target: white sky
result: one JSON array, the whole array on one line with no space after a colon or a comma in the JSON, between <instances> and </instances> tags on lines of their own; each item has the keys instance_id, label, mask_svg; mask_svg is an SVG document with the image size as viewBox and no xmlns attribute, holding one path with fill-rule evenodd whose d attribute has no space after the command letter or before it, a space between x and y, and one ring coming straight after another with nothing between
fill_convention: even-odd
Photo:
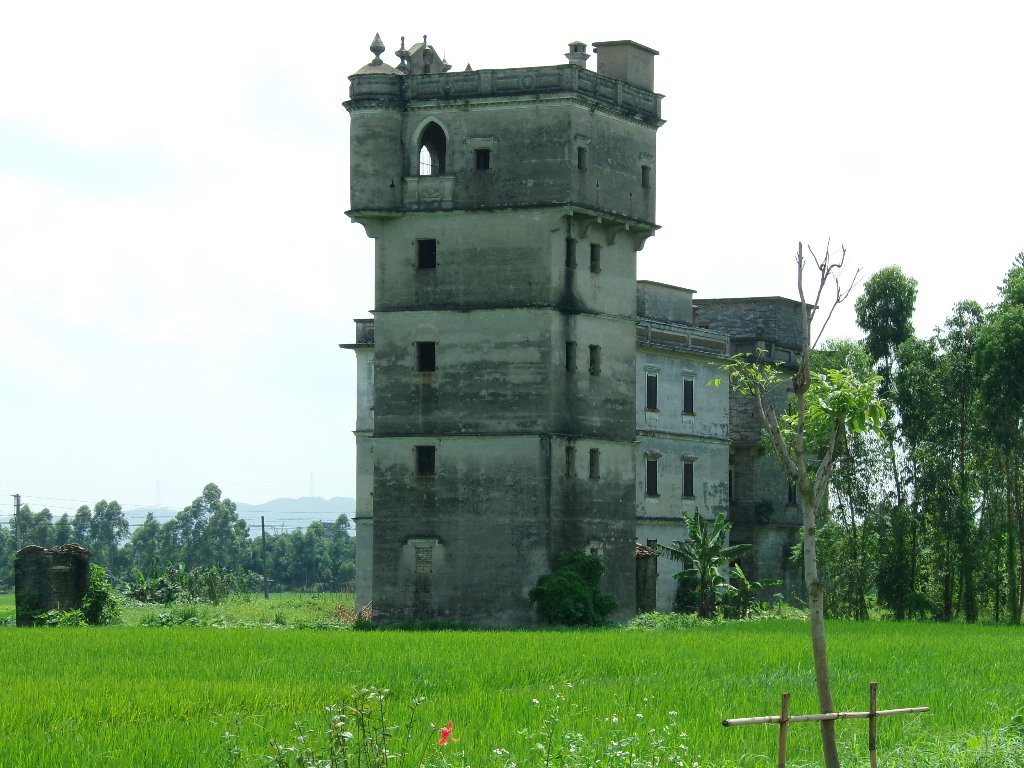
<instances>
[{"instance_id":1,"label":"white sky","mask_svg":"<svg viewBox=\"0 0 1024 768\"><path fill-rule=\"evenodd\" d=\"M822 251L830 236L867 275L895 263L920 282L916 328L924 336L963 298L988 303L1024 241L1024 6L1018 3L725 3L629 4L606 2L487 5L457 1L442 3L4 3L0 12L0 489L58 513L101 498L182 508L212 481L233 499L254 503L289 495L318 495L354 495L354 357L336 344L354 340L353 317L366 317L373 305L372 242L348 218L347 76L372 58L367 46L378 31L391 52L426 35L456 69L562 64L568 42L631 39L657 49L655 88L665 95L658 161L659 232L640 255L639 277L695 288L698 297L796 295L792 257L799 239ZM857 335L851 303L834 321L833 335Z\"/></svg>"}]
</instances>

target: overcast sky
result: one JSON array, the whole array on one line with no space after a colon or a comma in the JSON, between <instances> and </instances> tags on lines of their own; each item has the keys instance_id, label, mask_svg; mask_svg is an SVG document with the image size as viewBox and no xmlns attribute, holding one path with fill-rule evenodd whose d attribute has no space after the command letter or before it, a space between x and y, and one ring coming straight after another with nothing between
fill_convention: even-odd
<instances>
[{"instance_id":1,"label":"overcast sky","mask_svg":"<svg viewBox=\"0 0 1024 768\"><path fill-rule=\"evenodd\" d=\"M368 46L378 31L390 51L427 37L457 70L563 64L568 42L632 39L658 50L654 87L665 96L658 145L658 233L639 256L639 277L693 288L699 297L796 294L792 257L800 240L822 251L830 237L866 275L894 263L920 282L916 328L924 336L963 298L988 303L1024 240L1024 6L1018 3L677 3L341 3L326 3L4 3L0 11L0 491L59 513L102 498L181 509L213 481L233 500L257 503L280 496L354 496L354 357L336 345L354 340L353 317L366 317L373 306L372 241L348 218L347 76L372 59ZM851 303L835 319L831 335L857 336Z\"/></svg>"}]
</instances>

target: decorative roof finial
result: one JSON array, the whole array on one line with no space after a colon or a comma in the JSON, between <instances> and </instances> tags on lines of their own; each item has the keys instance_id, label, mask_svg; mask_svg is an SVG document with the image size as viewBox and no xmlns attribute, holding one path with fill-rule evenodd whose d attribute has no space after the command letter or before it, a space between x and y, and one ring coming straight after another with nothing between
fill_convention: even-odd
<instances>
[{"instance_id":1,"label":"decorative roof finial","mask_svg":"<svg viewBox=\"0 0 1024 768\"><path fill-rule=\"evenodd\" d=\"M375 57L371 64L373 66L378 66L384 64L379 55L386 50L378 32L375 37L370 47L371 52L374 53Z\"/></svg>"},{"instance_id":2,"label":"decorative roof finial","mask_svg":"<svg viewBox=\"0 0 1024 768\"><path fill-rule=\"evenodd\" d=\"M409 51L405 47L405 39L403 35L401 38L401 45L399 50L394 53L399 58L400 63L397 69L404 74L409 71L408 61L410 57Z\"/></svg>"},{"instance_id":3,"label":"decorative roof finial","mask_svg":"<svg viewBox=\"0 0 1024 768\"><path fill-rule=\"evenodd\" d=\"M564 55L571 64L586 68L586 63L590 56L586 51L586 44L579 41L574 41L569 44L569 52Z\"/></svg>"}]
</instances>

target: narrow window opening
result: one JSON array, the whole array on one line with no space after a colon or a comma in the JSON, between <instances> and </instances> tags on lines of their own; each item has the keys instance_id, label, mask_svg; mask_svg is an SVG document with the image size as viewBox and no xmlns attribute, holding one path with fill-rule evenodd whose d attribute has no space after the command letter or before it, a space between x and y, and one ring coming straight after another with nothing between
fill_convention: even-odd
<instances>
[{"instance_id":1,"label":"narrow window opening","mask_svg":"<svg viewBox=\"0 0 1024 768\"><path fill-rule=\"evenodd\" d=\"M735 470L732 466L728 471L728 496L730 503L735 503L736 499Z\"/></svg>"},{"instance_id":2,"label":"narrow window opening","mask_svg":"<svg viewBox=\"0 0 1024 768\"><path fill-rule=\"evenodd\" d=\"M694 414L694 380L690 378L686 378L683 382L683 413L690 415Z\"/></svg>"},{"instance_id":3,"label":"narrow window opening","mask_svg":"<svg viewBox=\"0 0 1024 768\"><path fill-rule=\"evenodd\" d=\"M432 372L436 371L436 342L416 342L416 370L419 372Z\"/></svg>"},{"instance_id":4,"label":"narrow window opening","mask_svg":"<svg viewBox=\"0 0 1024 768\"><path fill-rule=\"evenodd\" d=\"M428 574L432 573L432 561L433 547L427 546L415 546L415 573L420 574Z\"/></svg>"},{"instance_id":5,"label":"narrow window opening","mask_svg":"<svg viewBox=\"0 0 1024 768\"><path fill-rule=\"evenodd\" d=\"M797 489L796 485L792 482L788 482L788 486L787 503L790 506L797 506Z\"/></svg>"},{"instance_id":6,"label":"narrow window opening","mask_svg":"<svg viewBox=\"0 0 1024 768\"><path fill-rule=\"evenodd\" d=\"M479 148L474 151L475 157L475 164L476 170L490 170L491 150L488 148Z\"/></svg>"},{"instance_id":7,"label":"narrow window opening","mask_svg":"<svg viewBox=\"0 0 1024 768\"><path fill-rule=\"evenodd\" d=\"M589 478L593 480L599 479L600 475L600 453L598 449L590 449L589 454Z\"/></svg>"},{"instance_id":8,"label":"narrow window opening","mask_svg":"<svg viewBox=\"0 0 1024 768\"><path fill-rule=\"evenodd\" d=\"M579 146L577 149L577 168L582 171L587 170L588 162L588 152L587 148L583 146Z\"/></svg>"},{"instance_id":9,"label":"narrow window opening","mask_svg":"<svg viewBox=\"0 0 1024 768\"><path fill-rule=\"evenodd\" d=\"M417 267L420 269L435 269L437 265L437 243L436 239L421 239L417 241Z\"/></svg>"},{"instance_id":10,"label":"narrow window opening","mask_svg":"<svg viewBox=\"0 0 1024 768\"><path fill-rule=\"evenodd\" d=\"M595 376L601 374L601 347L598 345L589 345L589 374Z\"/></svg>"},{"instance_id":11,"label":"narrow window opening","mask_svg":"<svg viewBox=\"0 0 1024 768\"><path fill-rule=\"evenodd\" d=\"M576 450L574 446L567 446L565 450L565 476L571 478L576 476L575 464L576 462Z\"/></svg>"},{"instance_id":12,"label":"narrow window opening","mask_svg":"<svg viewBox=\"0 0 1024 768\"><path fill-rule=\"evenodd\" d=\"M424 128L419 141L419 176L436 176L445 174L446 154L446 146L447 140L444 132L438 124L432 122Z\"/></svg>"},{"instance_id":13,"label":"narrow window opening","mask_svg":"<svg viewBox=\"0 0 1024 768\"><path fill-rule=\"evenodd\" d=\"M651 497L658 497L658 459L654 458L648 458L646 462L646 496Z\"/></svg>"},{"instance_id":14,"label":"narrow window opening","mask_svg":"<svg viewBox=\"0 0 1024 768\"><path fill-rule=\"evenodd\" d=\"M576 269L576 240L572 238L566 238L565 255L565 265L566 269Z\"/></svg>"},{"instance_id":15,"label":"narrow window opening","mask_svg":"<svg viewBox=\"0 0 1024 768\"><path fill-rule=\"evenodd\" d=\"M570 373L576 371L576 342L572 341L567 341L565 344L565 370Z\"/></svg>"},{"instance_id":16,"label":"narrow window opening","mask_svg":"<svg viewBox=\"0 0 1024 768\"><path fill-rule=\"evenodd\" d=\"M434 476L436 469L436 450L434 446L415 446L416 476Z\"/></svg>"},{"instance_id":17,"label":"narrow window opening","mask_svg":"<svg viewBox=\"0 0 1024 768\"><path fill-rule=\"evenodd\" d=\"M592 243L590 245L590 271L593 273L597 273L601 271L601 245Z\"/></svg>"},{"instance_id":18,"label":"narrow window opening","mask_svg":"<svg viewBox=\"0 0 1024 768\"><path fill-rule=\"evenodd\" d=\"M641 186L644 188L650 188L652 183L652 167L649 165L641 165Z\"/></svg>"},{"instance_id":19,"label":"narrow window opening","mask_svg":"<svg viewBox=\"0 0 1024 768\"><path fill-rule=\"evenodd\" d=\"M684 498L694 498L694 462L690 461L684 461L683 466L683 492L682 494Z\"/></svg>"},{"instance_id":20,"label":"narrow window opening","mask_svg":"<svg viewBox=\"0 0 1024 768\"><path fill-rule=\"evenodd\" d=\"M657 374L648 373L646 377L646 410L653 411L658 409L658 378Z\"/></svg>"}]
</instances>

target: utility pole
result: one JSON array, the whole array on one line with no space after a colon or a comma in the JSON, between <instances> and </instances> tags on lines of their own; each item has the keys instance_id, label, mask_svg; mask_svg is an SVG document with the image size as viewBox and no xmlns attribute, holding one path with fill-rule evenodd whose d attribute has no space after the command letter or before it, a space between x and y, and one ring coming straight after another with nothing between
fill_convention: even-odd
<instances>
[{"instance_id":1,"label":"utility pole","mask_svg":"<svg viewBox=\"0 0 1024 768\"><path fill-rule=\"evenodd\" d=\"M20 550L20 506L21 508L20 494L14 494L13 496L15 500L15 550L16 552Z\"/></svg>"},{"instance_id":2,"label":"utility pole","mask_svg":"<svg viewBox=\"0 0 1024 768\"><path fill-rule=\"evenodd\" d=\"M264 591L265 599L269 599L268 581L267 574L266 549L266 540L265 519L263 515L261 515L261 526L262 548L263 577Z\"/></svg>"}]
</instances>

